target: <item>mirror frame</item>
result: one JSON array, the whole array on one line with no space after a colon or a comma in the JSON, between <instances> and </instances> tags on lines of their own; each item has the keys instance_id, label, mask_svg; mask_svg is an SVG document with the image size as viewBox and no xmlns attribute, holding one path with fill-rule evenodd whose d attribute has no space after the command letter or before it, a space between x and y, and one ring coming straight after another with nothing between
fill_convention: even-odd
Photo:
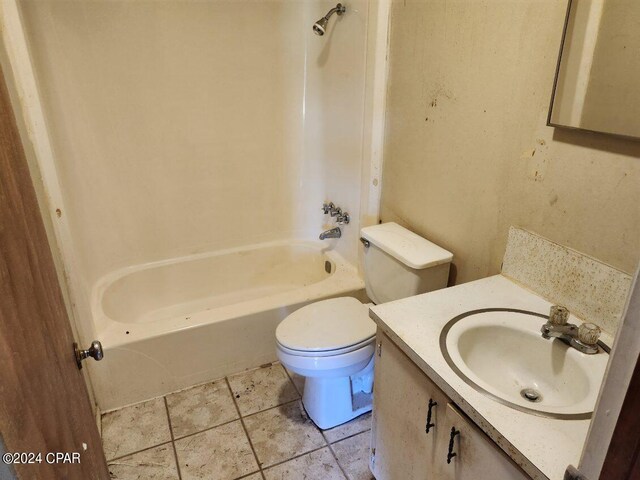
<instances>
[{"instance_id":1,"label":"mirror frame","mask_svg":"<svg viewBox=\"0 0 640 480\"><path fill-rule=\"evenodd\" d=\"M572 126L553 123L551 119L552 117L553 107L556 95L556 91L559 78L562 56L566 40L566 36L568 28L573 0L568 0L567 6L562 34L554 78L551 95L550 103L547 118L547 126L556 128L560 128L569 130L586 132L594 134L614 136L618 138L636 141L640 141L640 137L632 136L610 132L607 132Z\"/></svg>"}]
</instances>

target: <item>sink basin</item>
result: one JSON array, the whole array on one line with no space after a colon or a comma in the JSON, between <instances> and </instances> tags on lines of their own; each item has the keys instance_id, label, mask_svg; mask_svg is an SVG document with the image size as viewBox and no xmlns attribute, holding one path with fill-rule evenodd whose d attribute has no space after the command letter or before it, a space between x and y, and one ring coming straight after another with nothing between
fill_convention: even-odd
<instances>
[{"instance_id":1,"label":"sink basin","mask_svg":"<svg viewBox=\"0 0 640 480\"><path fill-rule=\"evenodd\" d=\"M492 399L516 409L543 416L567 419L588 419L593 412L608 360L608 354L601 348L598 354L590 355L584 354L557 339L549 340L541 337L540 328L546 321L547 315L522 310L495 308L468 312L453 319L443 329L440 338L440 347L447 363L465 382Z\"/></svg>"}]
</instances>

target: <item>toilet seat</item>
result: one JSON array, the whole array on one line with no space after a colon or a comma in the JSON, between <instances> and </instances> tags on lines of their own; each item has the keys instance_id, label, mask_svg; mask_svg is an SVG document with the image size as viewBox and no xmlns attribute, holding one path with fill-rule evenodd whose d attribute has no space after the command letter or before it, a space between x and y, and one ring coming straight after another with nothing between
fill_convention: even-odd
<instances>
[{"instance_id":1,"label":"toilet seat","mask_svg":"<svg viewBox=\"0 0 640 480\"><path fill-rule=\"evenodd\" d=\"M286 368L300 375L310 378L316 378L343 377L353 375L363 369L370 361L373 356L375 347L375 339L371 339L368 343L361 347L352 351L338 355L321 356L299 355L298 352L292 354L285 351L278 344L277 351L278 358Z\"/></svg>"},{"instance_id":2,"label":"toilet seat","mask_svg":"<svg viewBox=\"0 0 640 480\"><path fill-rule=\"evenodd\" d=\"M284 346L277 341L277 347L282 351L290 355L295 355L307 357L324 357L335 356L349 353L367 346L374 341L375 335L353 345L343 348L331 350L319 351L297 350L288 348Z\"/></svg>"},{"instance_id":3,"label":"toilet seat","mask_svg":"<svg viewBox=\"0 0 640 480\"><path fill-rule=\"evenodd\" d=\"M282 351L291 355L318 357L341 355L363 348L373 341L376 333L376 324L368 317L368 307L353 297L340 297L316 302L302 308L293 313L280 323L276 330L276 338L278 346Z\"/></svg>"}]
</instances>

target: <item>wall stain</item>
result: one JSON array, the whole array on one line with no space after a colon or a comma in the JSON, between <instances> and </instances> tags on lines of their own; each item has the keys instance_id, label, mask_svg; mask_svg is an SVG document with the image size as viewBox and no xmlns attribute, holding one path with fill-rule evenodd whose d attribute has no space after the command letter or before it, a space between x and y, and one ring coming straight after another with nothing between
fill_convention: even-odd
<instances>
[{"instance_id":1,"label":"wall stain","mask_svg":"<svg viewBox=\"0 0 640 480\"><path fill-rule=\"evenodd\" d=\"M625 179L628 175L627 171L626 173L625 171L622 176L618 182L617 182L616 187L617 189L620 185Z\"/></svg>"},{"instance_id":2,"label":"wall stain","mask_svg":"<svg viewBox=\"0 0 640 480\"><path fill-rule=\"evenodd\" d=\"M533 149L527 150L522 153L521 156L522 159L527 159L533 157L535 154L536 150L534 147Z\"/></svg>"},{"instance_id":3,"label":"wall stain","mask_svg":"<svg viewBox=\"0 0 640 480\"><path fill-rule=\"evenodd\" d=\"M435 88L432 91L430 95L431 100L429 104L432 108L438 107L438 101L443 98L449 100L455 100L455 98L450 90L445 87L441 84L436 84Z\"/></svg>"}]
</instances>

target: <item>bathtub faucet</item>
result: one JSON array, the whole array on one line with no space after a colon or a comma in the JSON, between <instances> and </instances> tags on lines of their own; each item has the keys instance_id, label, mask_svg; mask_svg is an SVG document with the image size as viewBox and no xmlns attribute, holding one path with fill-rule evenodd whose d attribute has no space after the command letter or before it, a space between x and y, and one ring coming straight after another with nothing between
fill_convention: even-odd
<instances>
[{"instance_id":1,"label":"bathtub faucet","mask_svg":"<svg viewBox=\"0 0 640 480\"><path fill-rule=\"evenodd\" d=\"M319 237L320 241L321 240L332 238L340 238L341 236L341 231L339 227L335 227L321 233Z\"/></svg>"}]
</instances>

